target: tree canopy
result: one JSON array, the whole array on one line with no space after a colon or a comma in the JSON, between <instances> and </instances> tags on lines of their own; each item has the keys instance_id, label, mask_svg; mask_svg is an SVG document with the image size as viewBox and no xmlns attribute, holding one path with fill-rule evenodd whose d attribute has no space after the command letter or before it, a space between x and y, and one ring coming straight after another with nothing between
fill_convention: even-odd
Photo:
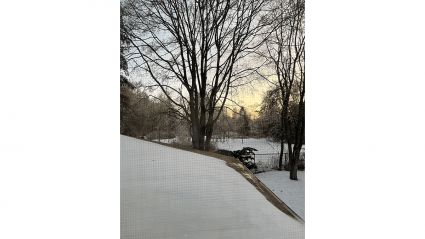
<instances>
[{"instance_id":1,"label":"tree canopy","mask_svg":"<svg viewBox=\"0 0 425 239\"><path fill-rule=\"evenodd\" d=\"M120 2L126 13L126 32L130 40L131 50L126 57L133 66L143 71L145 75L145 86L161 90L176 108L175 114L189 122L191 126L194 148L208 150L214 126L218 119L228 98L229 90L237 82L255 71L256 67L239 66L238 62L260 46L261 42L256 41L264 28L269 23L261 15L267 0L223 0L219 1L193 0L184 1L176 0L129 0Z\"/></svg>"}]
</instances>

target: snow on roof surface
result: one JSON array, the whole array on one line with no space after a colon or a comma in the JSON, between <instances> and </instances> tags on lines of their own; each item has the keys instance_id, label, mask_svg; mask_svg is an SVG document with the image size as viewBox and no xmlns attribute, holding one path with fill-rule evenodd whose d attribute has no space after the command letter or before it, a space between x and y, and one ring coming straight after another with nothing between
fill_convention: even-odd
<instances>
[{"instance_id":1,"label":"snow on roof surface","mask_svg":"<svg viewBox=\"0 0 425 239\"><path fill-rule=\"evenodd\" d=\"M121 135L121 238L269 238L304 238L304 224L285 214L274 206L251 184L242 176L219 159L164 146Z\"/></svg>"}]
</instances>

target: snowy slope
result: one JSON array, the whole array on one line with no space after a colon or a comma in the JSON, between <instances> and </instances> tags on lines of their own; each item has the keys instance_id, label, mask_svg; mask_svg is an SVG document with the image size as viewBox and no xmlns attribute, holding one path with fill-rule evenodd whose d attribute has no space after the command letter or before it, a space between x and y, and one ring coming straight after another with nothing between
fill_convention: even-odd
<instances>
[{"instance_id":1,"label":"snowy slope","mask_svg":"<svg viewBox=\"0 0 425 239\"><path fill-rule=\"evenodd\" d=\"M296 220L276 208L251 184L244 177L228 166L222 160L177 149L171 148L121 135L121 238L267 238L304 238L304 223Z\"/></svg>"}]
</instances>

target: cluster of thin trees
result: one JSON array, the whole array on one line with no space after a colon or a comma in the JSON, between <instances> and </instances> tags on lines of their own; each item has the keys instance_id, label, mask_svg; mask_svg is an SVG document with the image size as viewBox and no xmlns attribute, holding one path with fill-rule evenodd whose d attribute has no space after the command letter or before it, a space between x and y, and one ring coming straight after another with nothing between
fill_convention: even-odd
<instances>
[{"instance_id":1,"label":"cluster of thin trees","mask_svg":"<svg viewBox=\"0 0 425 239\"><path fill-rule=\"evenodd\" d=\"M162 94L157 99L151 99L147 93L125 87L121 87L121 95L120 120L120 133L126 135L140 138L157 139L171 138L175 137L175 130L180 122L173 117L170 113L171 104L167 104L166 98Z\"/></svg>"},{"instance_id":2,"label":"cluster of thin trees","mask_svg":"<svg viewBox=\"0 0 425 239\"><path fill-rule=\"evenodd\" d=\"M165 106L167 116L187 122L192 140L192 148L209 150L213 132L218 125L229 102L229 93L256 80L265 80L274 86L266 98L260 113L266 118L267 111L278 112L278 119L273 121L273 134L283 142L293 146L288 149L291 168L290 178L297 180L297 165L302 144L304 144L305 70L305 36L304 32L305 4L304 0L127 0L121 0L121 87L131 91L138 87L128 81L128 69L136 69L140 72L142 85L158 102ZM122 93L122 109L129 101L128 96ZM242 131L250 131L249 124L242 124ZM162 92L162 98L157 97L155 92ZM135 98L146 99L141 94Z\"/></svg>"}]
</instances>

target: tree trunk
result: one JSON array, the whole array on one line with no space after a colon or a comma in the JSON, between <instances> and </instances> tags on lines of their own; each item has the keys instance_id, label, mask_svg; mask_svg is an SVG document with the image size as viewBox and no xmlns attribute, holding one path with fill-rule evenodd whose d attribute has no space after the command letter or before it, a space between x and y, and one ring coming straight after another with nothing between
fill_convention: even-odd
<instances>
[{"instance_id":1,"label":"tree trunk","mask_svg":"<svg viewBox=\"0 0 425 239\"><path fill-rule=\"evenodd\" d=\"M299 158L301 147L296 146L295 148L294 146L294 150L292 162L290 165L290 179L293 180L298 180L297 177L297 170L299 159Z\"/></svg>"},{"instance_id":2,"label":"tree trunk","mask_svg":"<svg viewBox=\"0 0 425 239\"><path fill-rule=\"evenodd\" d=\"M205 147L205 151L210 151L211 147L210 149L210 144L212 136L212 131L213 133L212 127L214 126L210 125L207 125L206 130L206 136Z\"/></svg>"},{"instance_id":3,"label":"tree trunk","mask_svg":"<svg viewBox=\"0 0 425 239\"><path fill-rule=\"evenodd\" d=\"M284 148L284 141L282 136L281 139L281 147L279 159L279 169L277 170L282 171L282 163Z\"/></svg>"},{"instance_id":4,"label":"tree trunk","mask_svg":"<svg viewBox=\"0 0 425 239\"><path fill-rule=\"evenodd\" d=\"M194 120L192 120L192 148L194 149L198 149L199 147L199 127L197 121L196 123L196 119ZM194 118L193 116L192 118Z\"/></svg>"},{"instance_id":5,"label":"tree trunk","mask_svg":"<svg viewBox=\"0 0 425 239\"><path fill-rule=\"evenodd\" d=\"M206 121L205 116L205 106L204 108L201 104L201 111L199 127L199 145L198 149L200 150L204 150L205 148L205 133L206 129L205 122Z\"/></svg>"},{"instance_id":6,"label":"tree trunk","mask_svg":"<svg viewBox=\"0 0 425 239\"><path fill-rule=\"evenodd\" d=\"M293 180L297 180L297 170L299 159L300 153L304 139L304 135L305 127L303 112L304 103L302 102L303 96L303 91L300 98L298 116L296 128L296 135L295 140L293 161L291 165L290 179Z\"/></svg>"},{"instance_id":7,"label":"tree trunk","mask_svg":"<svg viewBox=\"0 0 425 239\"><path fill-rule=\"evenodd\" d=\"M198 117L198 100L197 93L196 91L194 92L190 92L190 115L192 135L192 148L194 149L198 149L199 147L199 135L200 131ZM192 74L192 77L195 77L195 73L192 69L191 76ZM196 84L193 78L191 83Z\"/></svg>"},{"instance_id":8,"label":"tree trunk","mask_svg":"<svg viewBox=\"0 0 425 239\"><path fill-rule=\"evenodd\" d=\"M281 131L280 137L281 143L281 150L279 158L279 171L282 171L282 161L284 149L284 140L285 136L284 131L283 132ZM280 130L284 130L284 117L285 113L284 109L282 109L280 117L281 128Z\"/></svg>"},{"instance_id":9,"label":"tree trunk","mask_svg":"<svg viewBox=\"0 0 425 239\"><path fill-rule=\"evenodd\" d=\"M205 144L205 135L203 131L202 132L202 128L198 134L199 135L198 140L198 149L200 150L204 150Z\"/></svg>"}]
</instances>

